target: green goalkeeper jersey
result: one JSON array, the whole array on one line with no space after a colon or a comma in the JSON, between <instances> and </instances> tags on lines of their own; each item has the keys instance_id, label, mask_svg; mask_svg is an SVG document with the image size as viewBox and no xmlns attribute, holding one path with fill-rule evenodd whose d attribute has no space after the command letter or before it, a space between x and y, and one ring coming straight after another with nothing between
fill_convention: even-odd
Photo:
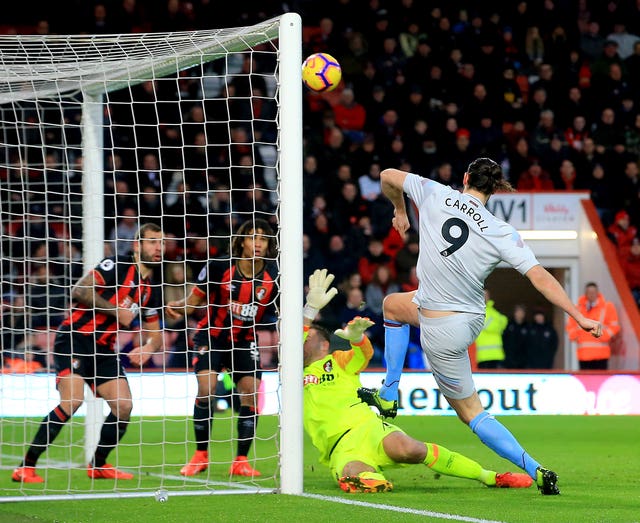
<instances>
[{"instance_id":1,"label":"green goalkeeper jersey","mask_svg":"<svg viewBox=\"0 0 640 523\"><path fill-rule=\"evenodd\" d=\"M376 416L369 406L361 401L357 395L357 390L361 385L359 373L366 368L373 354L373 346L365 336L360 344L351 344L351 351L336 351L322 359L314 362L304 368L304 427L314 445L321 452L320 462L328 465L332 450L342 436L353 427Z\"/></svg>"}]
</instances>

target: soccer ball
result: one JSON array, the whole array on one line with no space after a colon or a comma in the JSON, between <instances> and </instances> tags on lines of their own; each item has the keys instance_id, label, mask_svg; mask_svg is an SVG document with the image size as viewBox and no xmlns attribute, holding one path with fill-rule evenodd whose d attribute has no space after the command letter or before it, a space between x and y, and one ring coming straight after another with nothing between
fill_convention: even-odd
<instances>
[{"instance_id":1,"label":"soccer ball","mask_svg":"<svg viewBox=\"0 0 640 523\"><path fill-rule=\"evenodd\" d=\"M334 57L326 53L316 53L307 57L302 66L302 79L304 84L313 91L318 92L326 92L334 90L339 84L342 76L341 66Z\"/></svg>"}]
</instances>

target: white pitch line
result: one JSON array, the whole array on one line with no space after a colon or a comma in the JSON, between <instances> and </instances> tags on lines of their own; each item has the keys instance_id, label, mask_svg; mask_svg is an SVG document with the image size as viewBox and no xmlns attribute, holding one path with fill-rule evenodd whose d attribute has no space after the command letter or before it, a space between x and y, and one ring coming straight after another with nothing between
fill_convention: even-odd
<instances>
[{"instance_id":1,"label":"white pitch line","mask_svg":"<svg viewBox=\"0 0 640 523\"><path fill-rule=\"evenodd\" d=\"M473 523L504 523L504 522L493 520L481 519L453 514L442 513L425 510L421 510L385 504L381 504L366 502L338 497L303 493L300 497L305 497L348 505L352 505L378 509L394 512L416 515L427 516L440 519L458 521Z\"/></svg>"}]
</instances>

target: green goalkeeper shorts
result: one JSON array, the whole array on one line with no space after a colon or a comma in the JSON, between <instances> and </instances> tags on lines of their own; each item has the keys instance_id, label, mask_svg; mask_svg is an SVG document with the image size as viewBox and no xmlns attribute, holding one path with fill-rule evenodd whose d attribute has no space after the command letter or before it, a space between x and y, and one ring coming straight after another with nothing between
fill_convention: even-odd
<instances>
[{"instance_id":1,"label":"green goalkeeper shorts","mask_svg":"<svg viewBox=\"0 0 640 523\"><path fill-rule=\"evenodd\" d=\"M404 432L399 427L383 421L377 417L373 417L350 430L339 442L331 454L330 461L331 473L336 480L343 476L342 472L346 464L353 461L360 461L373 467L379 472L386 467L397 467L401 465L391 460L384 451L383 440L387 435L397 431Z\"/></svg>"}]
</instances>

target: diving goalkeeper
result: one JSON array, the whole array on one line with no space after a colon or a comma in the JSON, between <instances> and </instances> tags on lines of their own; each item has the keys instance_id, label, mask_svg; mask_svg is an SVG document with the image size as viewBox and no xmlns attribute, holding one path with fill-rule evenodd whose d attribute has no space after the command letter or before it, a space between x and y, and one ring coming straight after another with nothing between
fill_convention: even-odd
<instances>
[{"instance_id":1,"label":"diving goalkeeper","mask_svg":"<svg viewBox=\"0 0 640 523\"><path fill-rule=\"evenodd\" d=\"M424 443L409 436L398 427L382 420L357 395L357 390L361 385L359 373L366 368L373 354L373 347L364 332L374 324L369 318L356 317L343 329L336 330L335 334L351 342L351 350L330 352L330 333L313 322L319 310L328 304L338 291L331 287L334 276L323 269L314 272L309 278L309 289L304 310L304 426L314 445L320 452L320 462L329 466L341 489L348 493L392 491L393 485L382 473L384 469L409 464L424 464L436 473L475 480L491 487L527 488L534 482L528 474L507 472L500 474L487 470L473 460L434 443Z\"/></svg>"}]
</instances>

